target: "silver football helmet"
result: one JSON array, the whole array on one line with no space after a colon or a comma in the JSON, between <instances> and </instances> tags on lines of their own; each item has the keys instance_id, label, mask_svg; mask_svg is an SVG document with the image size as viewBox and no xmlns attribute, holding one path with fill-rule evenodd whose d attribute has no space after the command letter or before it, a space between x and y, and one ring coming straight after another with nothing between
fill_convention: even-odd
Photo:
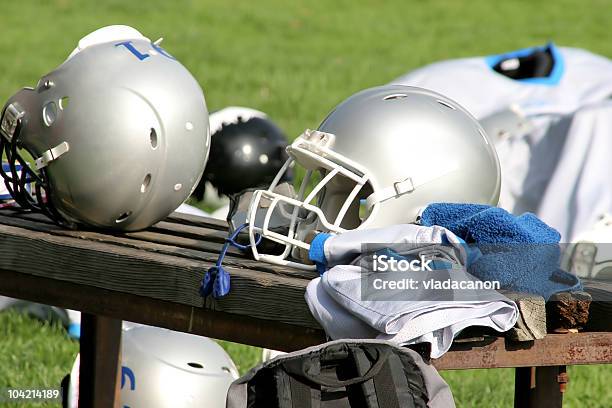
<instances>
[{"instance_id":1,"label":"silver football helmet","mask_svg":"<svg viewBox=\"0 0 612 408\"><path fill-rule=\"evenodd\" d=\"M580 234L574 240L574 242L566 245L562 262L562 267L566 270L571 272L582 278L594 279L608 281L612 281L612 214L606 213L601 215L600 219L591 229Z\"/></svg>"},{"instance_id":2,"label":"silver football helmet","mask_svg":"<svg viewBox=\"0 0 612 408\"><path fill-rule=\"evenodd\" d=\"M207 109L203 93L198 83L186 68L156 42L152 42L134 29L126 26L110 26L98 30L82 39L66 61L55 70L41 78L36 87L23 89L9 99L2 112L0 146L10 164L27 166L28 171L1 171L11 194L22 207L42 211L59 223L67 225L81 224L108 229L131 231L145 228L167 216L188 197L201 176L207 159L210 139Z\"/></svg>"},{"instance_id":3,"label":"silver football helmet","mask_svg":"<svg viewBox=\"0 0 612 408\"><path fill-rule=\"evenodd\" d=\"M179 408L198 407L220 408L225 406L227 391L231 383L239 377L238 371L228 354L215 342L207 338L150 326L139 326L122 331L121 359L122 363L120 406L138 408L175 407ZM72 408L78 407L79 356L78 355L69 378L66 406Z\"/></svg>"},{"instance_id":4,"label":"silver football helmet","mask_svg":"<svg viewBox=\"0 0 612 408\"><path fill-rule=\"evenodd\" d=\"M302 258L315 232L340 233L350 229L380 227L417 221L420 211L432 202L447 202L497 204L500 190L500 167L494 146L475 118L455 102L437 93L423 89L396 85L386 85L365 90L350 97L335 108L315 131L307 130L287 148L290 159L269 188L255 191L246 212L246 222L253 254L256 259L278 264L310 269L311 265L288 260ZM278 193L282 172L292 166L301 166L307 171L297 195ZM281 244L283 249L281 254L261 254L256 246L261 237Z\"/></svg>"}]
</instances>

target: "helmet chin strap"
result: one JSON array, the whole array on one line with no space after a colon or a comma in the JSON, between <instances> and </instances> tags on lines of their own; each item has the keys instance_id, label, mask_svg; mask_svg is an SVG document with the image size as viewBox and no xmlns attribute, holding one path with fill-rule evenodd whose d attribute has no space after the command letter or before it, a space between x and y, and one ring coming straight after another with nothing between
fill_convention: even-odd
<instances>
[{"instance_id":1,"label":"helmet chin strap","mask_svg":"<svg viewBox=\"0 0 612 408\"><path fill-rule=\"evenodd\" d=\"M230 274L223 268L222 264L225 256L231 245L232 246L243 251L247 250L251 245L249 244L245 245L239 244L236 240L240 232L249 226L246 223L240 226L226 238L225 242L220 252L215 266L208 269L201 282L200 287L200 293L202 297L206 297L212 294L215 299L219 299L227 295L230 290ZM258 236L255 245L258 245L261 241L261 236Z\"/></svg>"},{"instance_id":2,"label":"helmet chin strap","mask_svg":"<svg viewBox=\"0 0 612 408\"><path fill-rule=\"evenodd\" d=\"M406 178L406 179L396 181L392 185L378 189L371 194L366 199L366 209L369 213L374 206L374 205L393 198L397 198L405 194L411 193L418 188L437 179L445 176L458 170L458 166L452 166L444 168L438 169L433 169L425 176L414 175Z\"/></svg>"},{"instance_id":3,"label":"helmet chin strap","mask_svg":"<svg viewBox=\"0 0 612 408\"><path fill-rule=\"evenodd\" d=\"M17 103L12 103L6 107L0 119L0 156L4 157L7 163L7 169L0 165L0 182L4 183L8 192L18 205L22 208L41 212L60 226L71 228L73 224L60 214L53 204L45 169L46 165L68 151L69 145L65 142L43 153L41 157L36 159L35 166L39 173L33 171L27 161L20 154L18 148L25 112Z\"/></svg>"}]
</instances>

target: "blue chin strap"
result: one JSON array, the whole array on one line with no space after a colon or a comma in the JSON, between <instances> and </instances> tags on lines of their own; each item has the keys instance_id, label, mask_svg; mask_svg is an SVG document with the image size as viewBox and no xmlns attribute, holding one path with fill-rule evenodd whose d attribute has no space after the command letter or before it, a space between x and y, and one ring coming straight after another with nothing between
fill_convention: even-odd
<instances>
[{"instance_id":1,"label":"blue chin strap","mask_svg":"<svg viewBox=\"0 0 612 408\"><path fill-rule=\"evenodd\" d=\"M243 245L237 242L236 239L239 234L243 229L247 228L248 224L245 223L240 226L225 239L225 242L220 252L215 266L208 269L201 282L200 289L199 289L201 297L206 297L212 295L216 299L222 298L228 294L230 290L230 274L221 266L228 249L232 246L241 250L244 251L250 248L252 244ZM258 233L256 236L256 246L260 244L262 237Z\"/></svg>"}]
</instances>

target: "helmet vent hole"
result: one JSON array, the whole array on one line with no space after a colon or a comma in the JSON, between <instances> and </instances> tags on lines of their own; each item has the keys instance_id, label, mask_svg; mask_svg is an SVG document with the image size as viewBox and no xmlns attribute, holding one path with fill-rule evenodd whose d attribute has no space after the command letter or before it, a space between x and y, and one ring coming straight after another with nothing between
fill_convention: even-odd
<instances>
[{"instance_id":1,"label":"helmet vent hole","mask_svg":"<svg viewBox=\"0 0 612 408\"><path fill-rule=\"evenodd\" d=\"M204 368L202 364L195 362L191 362L187 363L187 365L193 368L202 369Z\"/></svg>"},{"instance_id":2,"label":"helmet vent hole","mask_svg":"<svg viewBox=\"0 0 612 408\"><path fill-rule=\"evenodd\" d=\"M48 127L52 126L57 118L58 113L57 108L57 106L55 102L51 101L44 106L42 111L42 115L44 124Z\"/></svg>"},{"instance_id":3,"label":"helmet vent hole","mask_svg":"<svg viewBox=\"0 0 612 408\"><path fill-rule=\"evenodd\" d=\"M67 108L69 103L69 97L67 96L65 96L59 99L59 106L61 110L63 110Z\"/></svg>"},{"instance_id":4,"label":"helmet vent hole","mask_svg":"<svg viewBox=\"0 0 612 408\"><path fill-rule=\"evenodd\" d=\"M399 93L395 94L393 94L385 96L385 97L382 99L386 101L389 100L402 99L407 97L407 94Z\"/></svg>"},{"instance_id":5,"label":"helmet vent hole","mask_svg":"<svg viewBox=\"0 0 612 408\"><path fill-rule=\"evenodd\" d=\"M229 367L224 366L220 368L223 370L221 371L224 371L228 373L231 373L231 371Z\"/></svg>"},{"instance_id":6,"label":"helmet vent hole","mask_svg":"<svg viewBox=\"0 0 612 408\"><path fill-rule=\"evenodd\" d=\"M151 127L150 132L150 143L152 148L155 149L157 148L158 144L158 137L155 129Z\"/></svg>"},{"instance_id":7,"label":"helmet vent hole","mask_svg":"<svg viewBox=\"0 0 612 408\"><path fill-rule=\"evenodd\" d=\"M141 193L145 193L147 190L149 186L151 179L151 175L149 172L145 177L143 181L140 189Z\"/></svg>"},{"instance_id":8,"label":"helmet vent hole","mask_svg":"<svg viewBox=\"0 0 612 408\"><path fill-rule=\"evenodd\" d=\"M119 216L115 221L117 224L120 223L124 222L132 213L132 211L128 211L119 215Z\"/></svg>"},{"instance_id":9,"label":"helmet vent hole","mask_svg":"<svg viewBox=\"0 0 612 408\"><path fill-rule=\"evenodd\" d=\"M444 107L448 109L455 110L455 107L443 101L439 100L437 100L438 103Z\"/></svg>"}]
</instances>

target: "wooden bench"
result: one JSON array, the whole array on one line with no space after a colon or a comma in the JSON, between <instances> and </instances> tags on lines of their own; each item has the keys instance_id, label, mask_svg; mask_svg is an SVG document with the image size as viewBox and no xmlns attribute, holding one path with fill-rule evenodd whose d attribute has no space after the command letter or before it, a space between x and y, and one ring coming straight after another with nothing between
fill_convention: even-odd
<instances>
[{"instance_id":1,"label":"wooden bench","mask_svg":"<svg viewBox=\"0 0 612 408\"><path fill-rule=\"evenodd\" d=\"M287 351L296 350L325 341L324 333L311 315L304 300L305 287L316 274L256 262L237 250L231 248L223 265L231 275L232 293L222 300L202 299L197 291L203 275L214 262L226 236L226 223L216 220L186 215L175 214L145 231L122 234L110 234L92 231L62 229L41 215L2 209L0 216L0 294L82 311L80 396L83 406L112 407L115 399L121 319L241 343ZM516 367L515 406L561 406L565 365L612 363L612 332L605 332L551 334L540 340L516 342L502 337L481 335L456 342L451 351L432 363L439 369L454 369ZM610 311L604 303L597 309L607 317Z\"/></svg>"}]
</instances>

